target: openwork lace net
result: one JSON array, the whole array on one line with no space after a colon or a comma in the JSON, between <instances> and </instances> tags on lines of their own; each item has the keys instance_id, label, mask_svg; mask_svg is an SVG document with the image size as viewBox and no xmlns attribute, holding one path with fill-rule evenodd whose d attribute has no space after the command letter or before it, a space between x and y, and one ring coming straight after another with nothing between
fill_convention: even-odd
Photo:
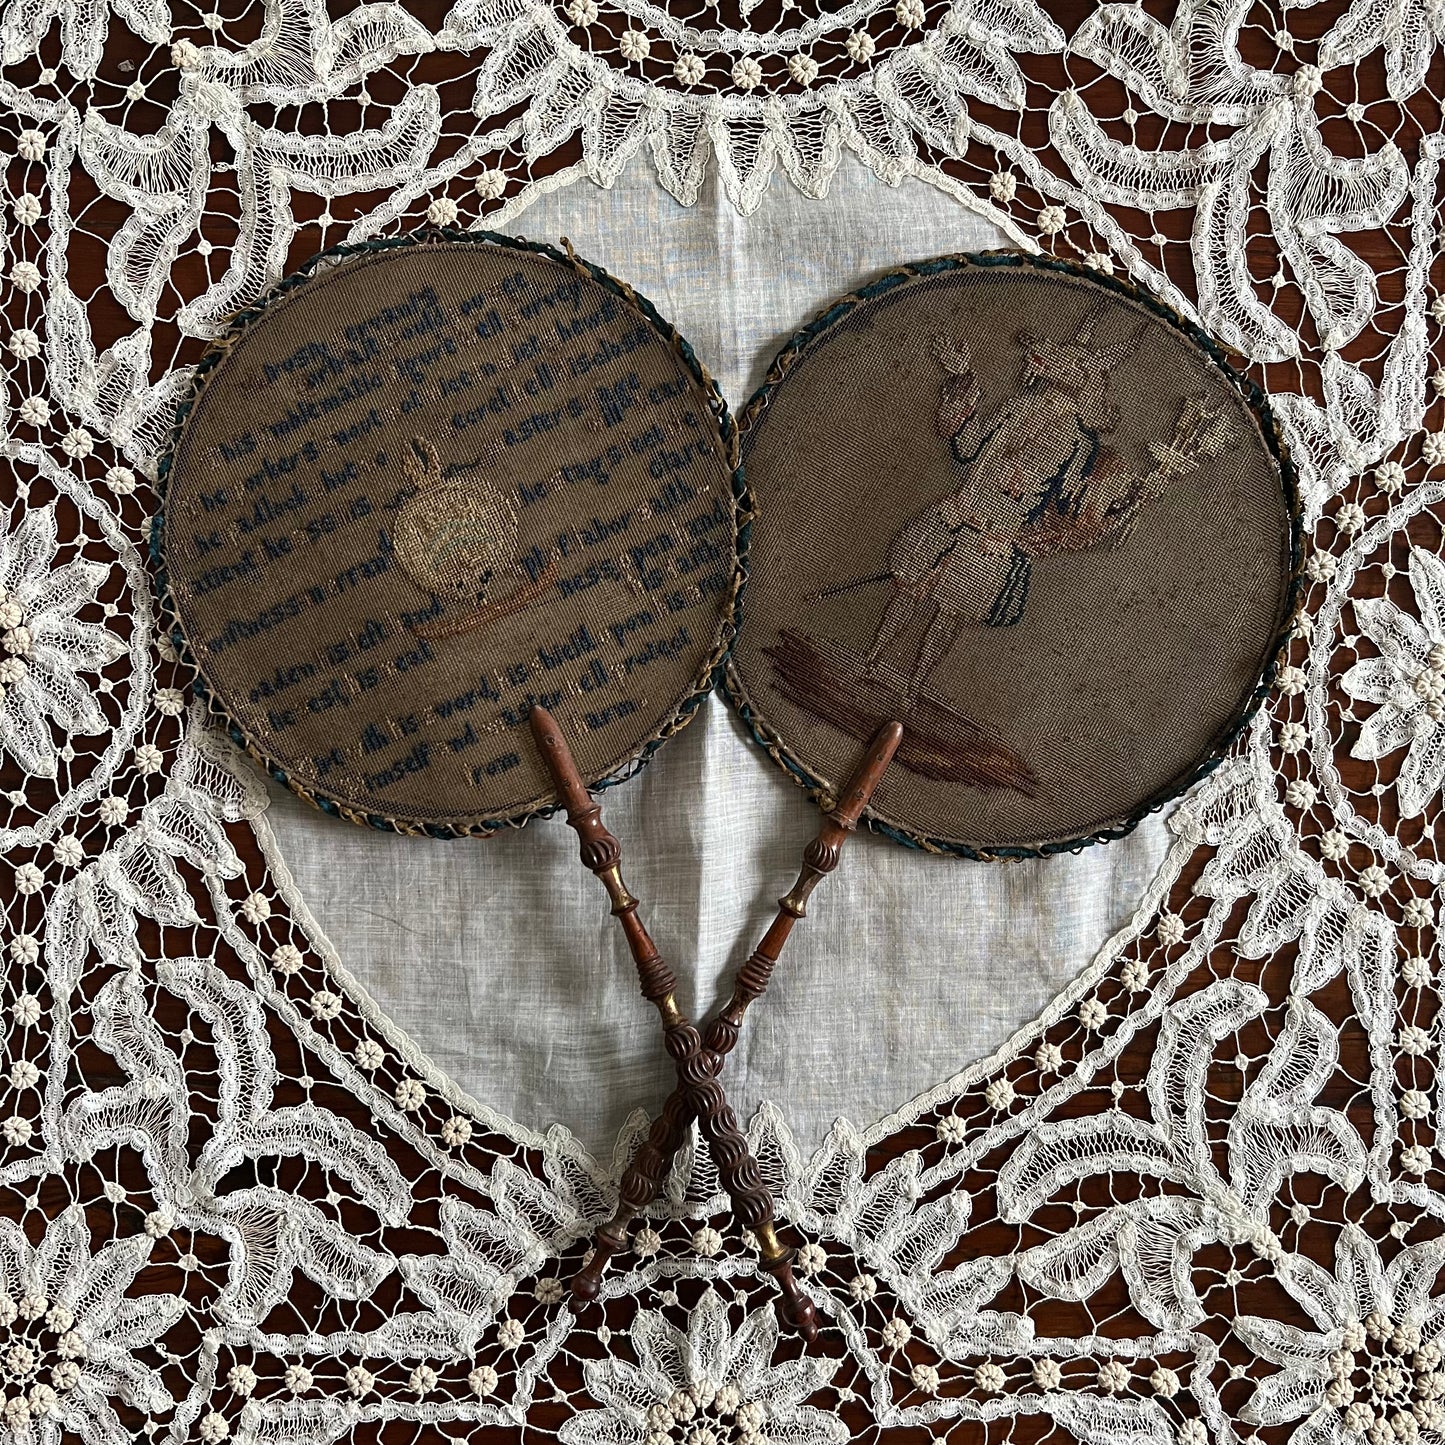
<instances>
[{"instance_id":1,"label":"openwork lace net","mask_svg":"<svg viewBox=\"0 0 1445 1445\"><path fill-rule=\"evenodd\" d=\"M659 5L630 0L341 6L8 0L3 15L6 514L0 552L0 813L7 849L0 1117L0 1431L20 1440L397 1441L527 1438L579 1442L915 1440L1430 1442L1445 1430L1436 1279L1445 1253L1437 1075L1437 827L1445 762L1445 430L1430 353L1439 342L1440 9L1421 0L1064 5L1005 0ZM773 1324L771 1287L729 1216L706 1151L690 1153L591 1314L575 1317L562 1294L626 1157L595 1161L570 1140L471 1109L335 977L254 843L260 784L188 711L189 674L172 659L144 568L155 458L203 343L296 263L333 242L504 219L532 190L648 164L686 201L710 164L744 213L776 172L819 194L846 147L887 181L914 175L994 215L1019 243L1135 278L1243 358L1285 424L1307 504L1307 586L1285 667L1258 723L1177 813L1173 851L1130 926L1034 1025L997 1055L863 1133L841 1127L806 1160L773 1109L754 1121L753 1142L825 1324L812 1353Z\"/></svg>"}]
</instances>

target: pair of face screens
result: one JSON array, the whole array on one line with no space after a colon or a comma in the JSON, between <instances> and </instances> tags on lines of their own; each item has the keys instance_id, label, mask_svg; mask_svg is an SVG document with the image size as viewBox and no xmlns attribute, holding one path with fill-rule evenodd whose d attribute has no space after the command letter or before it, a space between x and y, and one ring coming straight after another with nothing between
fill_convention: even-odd
<instances>
[{"instance_id":1,"label":"pair of face screens","mask_svg":"<svg viewBox=\"0 0 1445 1445\"><path fill-rule=\"evenodd\" d=\"M1290 608L1297 540L1291 477L1262 398L1201 335L1139 292L1108 277L1024 254L947 257L899 270L840 300L781 349L762 387L736 420L686 341L628 286L570 253L494 236L429 235L326 254L239 323L204 359L167 460L156 553L184 646L235 737L287 785L331 814L399 832L481 837L553 808L557 795L527 728L533 704L555 716L590 787L627 778L720 686L767 756L816 795L832 795L886 719L904 723L904 742L872 801L870 825L902 842L969 857L1037 855L1120 834L1192 781L1220 755L1256 702Z\"/></svg>"}]
</instances>

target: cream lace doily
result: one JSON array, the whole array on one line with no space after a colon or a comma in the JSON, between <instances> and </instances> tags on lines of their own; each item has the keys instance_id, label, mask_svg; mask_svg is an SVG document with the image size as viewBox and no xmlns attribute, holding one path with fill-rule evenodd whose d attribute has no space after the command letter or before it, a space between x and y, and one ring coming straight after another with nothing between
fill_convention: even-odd
<instances>
[{"instance_id":1,"label":"cream lace doily","mask_svg":"<svg viewBox=\"0 0 1445 1445\"><path fill-rule=\"evenodd\" d=\"M43 1442L432 1440L557 1438L569 1445L810 1445L846 1437L1076 1439L1087 1445L1412 1445L1445 1440L1437 926L1445 736L1445 376L1429 360L1440 333L1441 6L1424 0L1037 4L1032 0L712 0L322 4L318 1L6 0L1 18L6 512L0 520L0 824L6 848L0 1126L0 1437ZM1134 277L1243 357L1270 394L1298 463L1307 518L1305 604L1277 687L1250 733L1174 815L1172 850L1129 925L1032 1025L998 1052L864 1133L840 1126L806 1159L776 1108L758 1114L752 1139L826 1326L813 1353L785 1334L704 1151L693 1152L608 1278L605 1309L574 1317L563 1287L612 1202L628 1137L614 1160L468 1105L338 972L254 841L261 784L192 714L146 569L154 463L202 343L309 253L418 224L498 225L537 192L650 164L679 201L694 201L709 166L744 216L778 179L820 197L846 149L889 184L911 176L987 213L1016 241Z\"/></svg>"}]
</instances>

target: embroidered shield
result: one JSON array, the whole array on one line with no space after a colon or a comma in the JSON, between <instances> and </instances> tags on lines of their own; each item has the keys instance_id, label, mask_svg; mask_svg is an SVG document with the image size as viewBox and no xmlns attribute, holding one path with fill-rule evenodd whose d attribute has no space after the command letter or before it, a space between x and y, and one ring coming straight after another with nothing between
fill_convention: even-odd
<instances>
[{"instance_id":1,"label":"embroidered shield","mask_svg":"<svg viewBox=\"0 0 1445 1445\"><path fill-rule=\"evenodd\" d=\"M541 701L563 725L590 786L627 774L690 715L730 641L741 580L738 519L746 513L732 424L721 398L686 346L643 299L574 255L497 237L429 235L331 254L291 280L206 356L169 457L157 546L182 642L237 737L290 786L327 810L379 826L438 834L487 833L549 805L552 789L525 730L529 705Z\"/></svg>"},{"instance_id":2,"label":"embroidered shield","mask_svg":"<svg viewBox=\"0 0 1445 1445\"><path fill-rule=\"evenodd\" d=\"M943 259L894 273L833 307L785 347L744 417L744 460L758 513L750 551L749 622L730 660L729 691L756 734L811 789L829 793L858 745L889 716L903 721L907 738L874 803L882 826L911 842L974 856L1049 851L1124 832L1215 761L1254 704L1288 612L1295 552L1292 482L1263 399L1200 334L1130 286L1050 260L1003 254Z\"/></svg>"}]
</instances>

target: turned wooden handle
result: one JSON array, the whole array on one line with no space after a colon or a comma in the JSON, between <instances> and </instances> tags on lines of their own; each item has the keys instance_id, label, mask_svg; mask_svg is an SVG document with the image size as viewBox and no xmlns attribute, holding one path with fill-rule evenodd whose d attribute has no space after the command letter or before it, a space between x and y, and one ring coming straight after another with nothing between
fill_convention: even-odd
<instances>
[{"instance_id":1,"label":"turned wooden handle","mask_svg":"<svg viewBox=\"0 0 1445 1445\"><path fill-rule=\"evenodd\" d=\"M624 1247L628 1223L659 1193L674 1155L684 1142L688 1125L696 1116L739 1216L759 1236L764 1270L774 1274L785 1296L784 1316L811 1341L817 1333L814 1306L792 1278L792 1252L779 1245L773 1228L772 1202L717 1077L738 1040L744 1012L763 992L795 922L806 914L805 901L820 880L837 867L842 844L855 827L902 740L902 725L891 721L874 737L835 807L805 850L799 881L779 903L779 911L760 944L741 969L729 1003L709 1025L705 1040L689 1025L667 1030L668 1049L675 1061L679 1082L624 1174L616 1212L597 1232L593 1256L573 1280L572 1290L581 1299L595 1298L610 1255Z\"/></svg>"},{"instance_id":2,"label":"turned wooden handle","mask_svg":"<svg viewBox=\"0 0 1445 1445\"><path fill-rule=\"evenodd\" d=\"M672 1091L645 1138L629 1162L620 1182L618 1205L612 1217L596 1231L593 1254L572 1281L571 1289L579 1299L590 1300L597 1296L610 1256L625 1247L628 1226L661 1192L674 1157L686 1141L687 1131L696 1117L692 1092L680 1085ZM726 1056L736 1044L739 1034L736 1027L729 1029L719 1016L710 1023L703 1041L703 1060L715 1075L721 1070Z\"/></svg>"},{"instance_id":3,"label":"turned wooden handle","mask_svg":"<svg viewBox=\"0 0 1445 1445\"><path fill-rule=\"evenodd\" d=\"M678 1079L687 1090L737 1214L759 1239L762 1267L775 1277L784 1296L783 1315L811 1344L818 1332L815 1307L797 1284L792 1271L794 1251L780 1245L774 1229L772 1200L718 1079L726 1055L735 1047L746 1008L766 991L773 970L796 921L804 916L807 898L820 881L837 867L843 843L853 830L902 741L903 727L892 720L875 735L834 809L826 816L817 836L805 847L803 868L793 889L779 901L779 912L758 947L741 969L728 1005L708 1028L708 1046L678 1057Z\"/></svg>"},{"instance_id":4,"label":"turned wooden handle","mask_svg":"<svg viewBox=\"0 0 1445 1445\"><path fill-rule=\"evenodd\" d=\"M675 997L676 981L637 916L638 900L627 889L620 872L621 846L601 821L601 807L591 798L557 722L545 708L533 706L529 721L540 752L557 786L568 821L579 837L582 862L603 882L612 900L612 910L625 930L644 995L658 1008L664 1027L664 1040L681 1082L702 1080L703 1039L677 1006ZM717 1158L720 1173L748 1226L771 1217L771 1202L716 1078L707 1078L712 1088L695 1095L689 1089L672 1112L675 1123L685 1106L704 1116L703 1128ZM592 1260L574 1282L574 1292L582 1299L595 1297L608 1259L624 1243L626 1223L652 1196L652 1191L634 1201L633 1196L666 1171L667 1160L648 1158L624 1189L615 1219L599 1230Z\"/></svg>"},{"instance_id":5,"label":"turned wooden handle","mask_svg":"<svg viewBox=\"0 0 1445 1445\"><path fill-rule=\"evenodd\" d=\"M781 1309L784 1319L810 1344L818 1337L817 1308L797 1284L792 1268L796 1252L779 1244L774 1227L772 1202L716 1078L709 1078L701 1089L678 1084L624 1173L616 1212L596 1233L592 1254L570 1284L574 1296L583 1302L596 1299L610 1257L625 1247L629 1223L659 1194L674 1156L684 1143L700 1097L712 1107L699 1123L709 1142L737 1214L758 1238L763 1269L774 1276L784 1297ZM730 1038L709 1028L709 1046L695 1055L703 1066L717 1070L738 1036L734 1029Z\"/></svg>"},{"instance_id":6,"label":"turned wooden handle","mask_svg":"<svg viewBox=\"0 0 1445 1445\"><path fill-rule=\"evenodd\" d=\"M638 899L629 892L621 876L621 844L602 822L600 805L590 796L557 722L546 709L534 704L528 718L540 754L558 788L569 826L578 834L582 863L604 883L612 903L612 912L620 921L636 966L643 996L661 1008L676 992L676 980L637 915Z\"/></svg>"},{"instance_id":7,"label":"turned wooden handle","mask_svg":"<svg viewBox=\"0 0 1445 1445\"><path fill-rule=\"evenodd\" d=\"M894 720L885 724L873 738L845 787L836 806L827 816L828 821L847 833L854 830L884 774L891 763L903 739L904 729L901 722Z\"/></svg>"},{"instance_id":8,"label":"turned wooden handle","mask_svg":"<svg viewBox=\"0 0 1445 1445\"><path fill-rule=\"evenodd\" d=\"M705 1048L697 1028L675 1011L665 1028L664 1041L680 1080L623 1177L617 1210L595 1236L593 1256L571 1282L574 1296L583 1301L596 1298L609 1258L625 1244L627 1224L654 1198L692 1119L696 1117L740 1223L757 1234L763 1247L763 1266L775 1275L787 1301L787 1318L811 1341L818 1333L812 1303L798 1288L791 1272L791 1251L782 1251L772 1231L772 1199L714 1071L718 1057Z\"/></svg>"},{"instance_id":9,"label":"turned wooden handle","mask_svg":"<svg viewBox=\"0 0 1445 1445\"><path fill-rule=\"evenodd\" d=\"M703 1126L739 1217L752 1228L759 1241L761 1267L775 1278L783 1295L781 1314L809 1345L819 1335L816 1308L793 1276L794 1251L779 1244L772 1219L772 1203L719 1086L712 1080L721 1104L709 1117L710 1123ZM572 1294L581 1302L593 1301L600 1292L602 1278L612 1256L625 1248L629 1224L660 1191L673 1158L685 1141L687 1131L696 1114L697 1091L680 1085L671 1094L624 1174L616 1212L595 1234L592 1254L571 1281ZM720 1056L703 1050L701 1058L721 1061ZM732 1159L731 1172L723 1163Z\"/></svg>"},{"instance_id":10,"label":"turned wooden handle","mask_svg":"<svg viewBox=\"0 0 1445 1445\"><path fill-rule=\"evenodd\" d=\"M529 723L542 758L560 794L568 823L578 834L583 864L600 877L620 866L621 845L601 821L601 807L591 798L557 722L547 710L535 704L530 710ZM625 899L635 907L637 901L628 894Z\"/></svg>"},{"instance_id":11,"label":"turned wooden handle","mask_svg":"<svg viewBox=\"0 0 1445 1445\"><path fill-rule=\"evenodd\" d=\"M855 828L872 795L896 753L903 736L902 723L890 720L873 738L831 812L826 815L818 833L805 849L803 867L793 888L779 902L780 911L794 919L806 916L806 901L819 882L837 867L843 844Z\"/></svg>"},{"instance_id":12,"label":"turned wooden handle","mask_svg":"<svg viewBox=\"0 0 1445 1445\"><path fill-rule=\"evenodd\" d=\"M773 970L796 922L806 916L806 901L818 884L838 866L843 843L852 832L901 744L904 729L898 721L890 721L874 736L832 811L826 815L816 836L806 845L802 867L793 888L779 900L778 911L759 945L741 968L730 1001L709 1027L709 1050L719 1056L712 1072L720 1071L723 1057L735 1046L745 1010L766 992Z\"/></svg>"},{"instance_id":13,"label":"turned wooden handle","mask_svg":"<svg viewBox=\"0 0 1445 1445\"><path fill-rule=\"evenodd\" d=\"M700 1131L707 1141L722 1183L732 1202L734 1216L759 1239L762 1268L774 1275L784 1295L784 1316L810 1344L816 1338L818 1330L814 1305L797 1285L792 1273L793 1251L780 1245L773 1228L773 1201L713 1067L714 1056L704 1049L700 1032L683 1018L665 1028L665 1044L674 1061L680 1091L689 1107L695 1112Z\"/></svg>"},{"instance_id":14,"label":"turned wooden handle","mask_svg":"<svg viewBox=\"0 0 1445 1445\"><path fill-rule=\"evenodd\" d=\"M708 1070L708 1057L700 1034L675 1005L675 980L636 915L637 899L627 891L620 874L620 844L601 822L600 809L587 792L554 719L543 709L534 707L530 721L540 749L557 783L570 824L579 836L583 862L602 880L613 900L613 911L626 930L644 995L658 1007L664 1022L664 1040L683 1091L683 1102L694 1112L711 1147L722 1180L745 1227L757 1230L771 1222L772 1202L719 1082ZM579 1298L595 1298L608 1258L625 1240L625 1223L599 1232L592 1262L573 1283ZM773 1263L794 1315L802 1309L793 1299L798 1293L786 1260ZM667 1161L659 1160L633 1182L636 1191L665 1174ZM630 1220L652 1196L652 1187L635 1205L625 1194L620 1203ZM800 1329L808 1322L799 1314Z\"/></svg>"},{"instance_id":15,"label":"turned wooden handle","mask_svg":"<svg viewBox=\"0 0 1445 1445\"><path fill-rule=\"evenodd\" d=\"M595 1299L600 1291L602 1278L612 1255L621 1251L626 1245L628 1225L660 1192L673 1158L684 1142L695 1114L689 1093L677 1087L671 1094L624 1172L619 1191L619 1200L613 1216L596 1230L592 1254L572 1280L571 1289L574 1296L583 1302Z\"/></svg>"}]
</instances>

